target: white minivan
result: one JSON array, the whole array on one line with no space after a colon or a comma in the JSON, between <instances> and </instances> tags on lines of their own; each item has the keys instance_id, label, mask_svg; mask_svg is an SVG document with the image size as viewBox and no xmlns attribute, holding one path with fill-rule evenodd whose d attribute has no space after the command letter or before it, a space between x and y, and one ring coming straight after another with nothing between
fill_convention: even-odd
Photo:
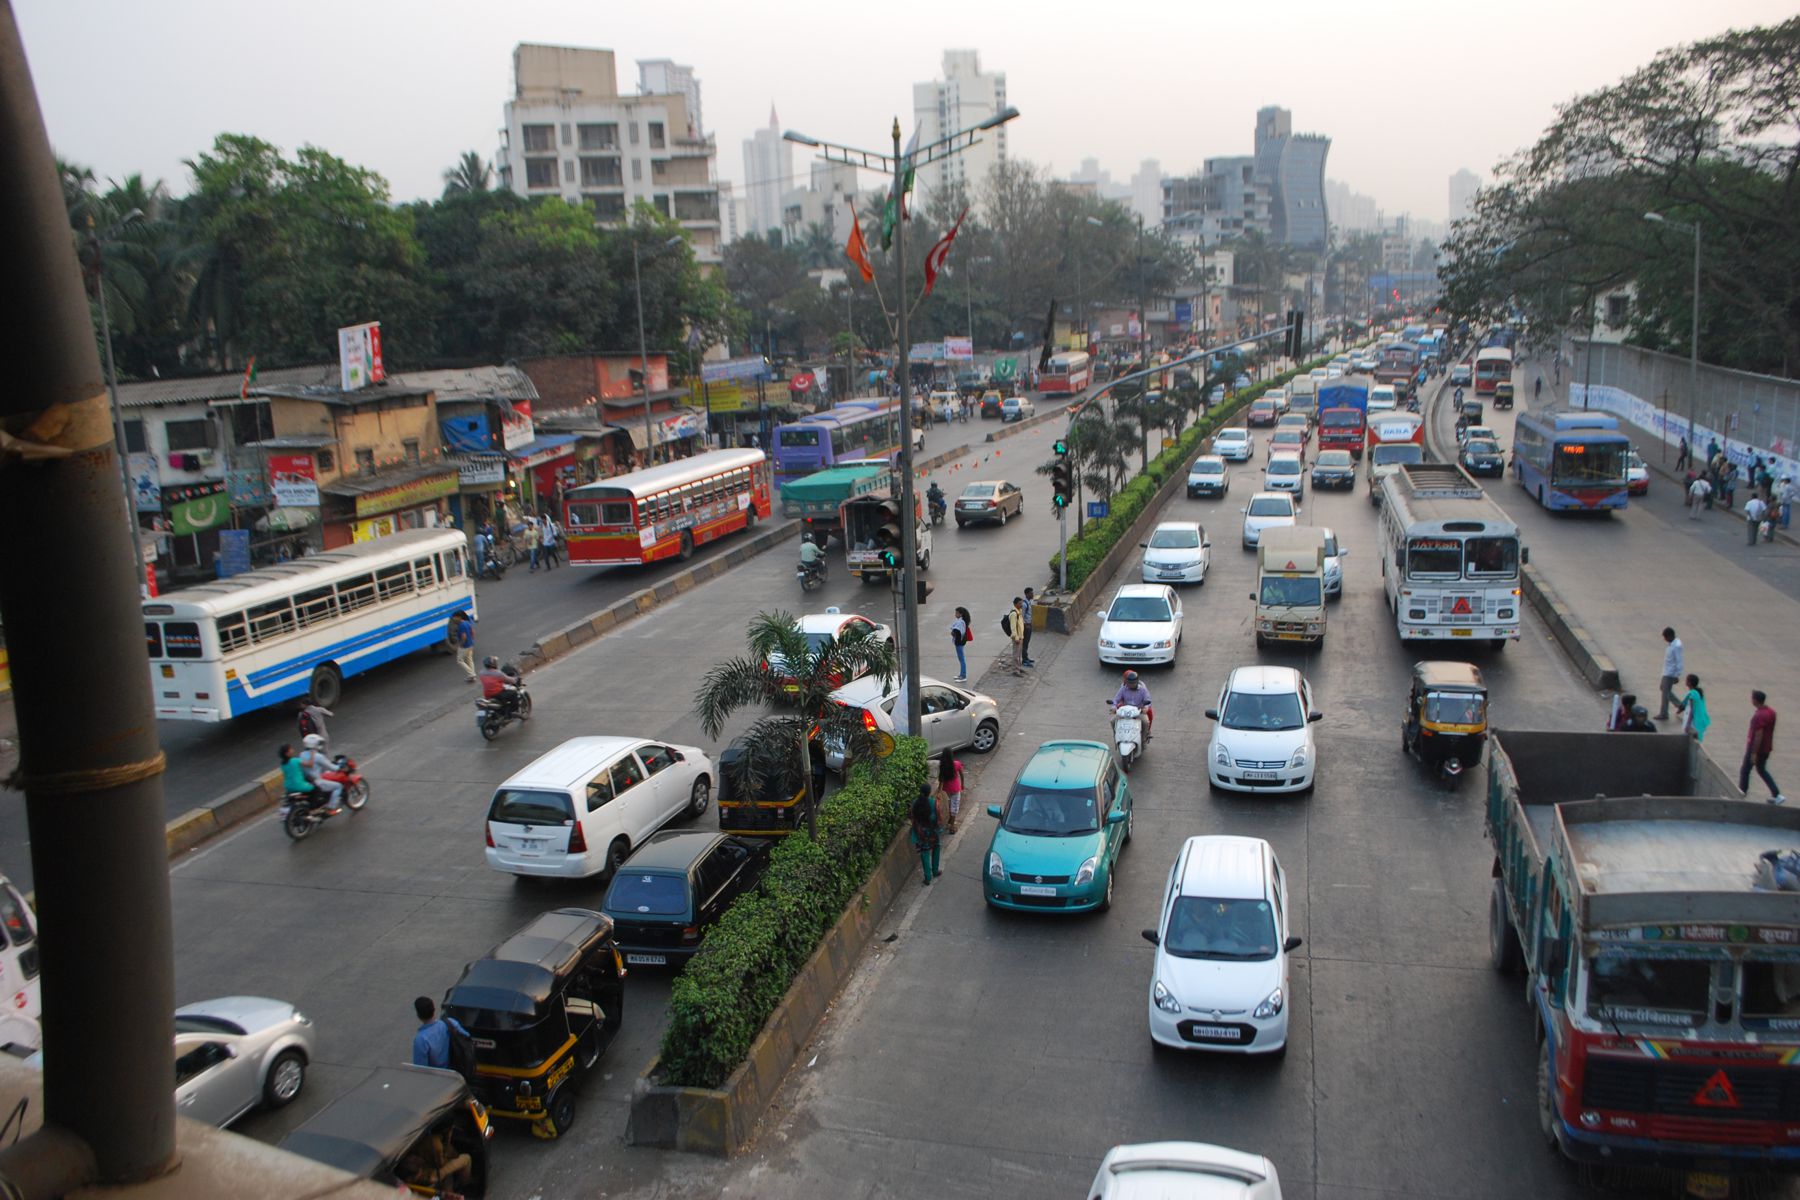
<instances>
[{"instance_id":1,"label":"white minivan","mask_svg":"<svg viewBox=\"0 0 1800 1200\"><path fill-rule=\"evenodd\" d=\"M489 867L518 876L585 877L600 875L609 879L634 849L677 815L699 816L708 808L716 772L708 756L699 748L625 737L591 736L570 739L507 779L494 793L486 823L486 857Z\"/></svg>"}]
</instances>

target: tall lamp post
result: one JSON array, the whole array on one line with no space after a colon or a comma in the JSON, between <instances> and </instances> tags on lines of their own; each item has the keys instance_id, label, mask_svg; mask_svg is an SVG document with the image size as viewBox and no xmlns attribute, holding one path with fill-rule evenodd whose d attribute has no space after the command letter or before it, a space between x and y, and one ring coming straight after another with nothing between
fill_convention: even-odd
<instances>
[{"instance_id":1,"label":"tall lamp post","mask_svg":"<svg viewBox=\"0 0 1800 1200\"><path fill-rule=\"evenodd\" d=\"M891 128L892 155L825 142L788 129L783 139L816 149L828 161L890 173L896 212L894 242L897 361L899 373L902 437L899 457L902 482L902 566L899 575L903 585L902 640L907 733L916 737L922 735L921 678L918 631L917 530L914 518L916 499L911 428L909 316L910 300L906 286L904 198L906 176L913 168L950 157L980 142L979 133L998 127L1020 115L1017 109L1009 106L979 124L913 150L902 151L900 124L896 116Z\"/></svg>"},{"instance_id":2,"label":"tall lamp post","mask_svg":"<svg viewBox=\"0 0 1800 1200\"><path fill-rule=\"evenodd\" d=\"M644 430L646 439L645 454L645 465L649 466L654 460L654 442L650 412L649 373L641 280L641 258L639 245L634 238L632 247L637 326L640 355L640 367L643 407ZM682 242L683 238L676 234L659 243L655 248L659 250L671 247Z\"/></svg>"},{"instance_id":3,"label":"tall lamp post","mask_svg":"<svg viewBox=\"0 0 1800 1200\"><path fill-rule=\"evenodd\" d=\"M107 381L116 443L123 477L127 523L140 589L144 589L147 582L147 565L144 558L141 533L139 529L129 457L119 399L104 275L103 239L111 238L127 226L145 217L142 210L134 208L101 234L95 231L91 215L88 219L90 247L94 257L94 285L99 302Z\"/></svg>"},{"instance_id":4,"label":"tall lamp post","mask_svg":"<svg viewBox=\"0 0 1800 1200\"><path fill-rule=\"evenodd\" d=\"M1693 235L1694 247L1690 341L1690 377L1687 440L1691 448L1693 443L1695 414L1697 403L1698 342L1700 322L1701 282L1701 227L1698 221L1690 223L1671 220L1660 213L1648 212L1643 215L1647 221L1690 230Z\"/></svg>"}]
</instances>

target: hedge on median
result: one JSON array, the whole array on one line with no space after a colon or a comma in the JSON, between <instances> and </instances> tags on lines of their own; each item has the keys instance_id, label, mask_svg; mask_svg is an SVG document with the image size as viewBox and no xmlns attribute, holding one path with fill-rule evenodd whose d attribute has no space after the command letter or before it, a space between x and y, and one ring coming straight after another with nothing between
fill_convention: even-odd
<instances>
[{"instance_id":1,"label":"hedge on median","mask_svg":"<svg viewBox=\"0 0 1800 1200\"><path fill-rule=\"evenodd\" d=\"M1127 533L1171 473L1182 468L1202 440L1271 387L1281 385L1296 376L1331 361L1323 356L1240 392L1225 403L1212 408L1178 436L1174 444L1149 461L1147 467L1110 498L1108 516L1087 522L1078 536L1070 540L1067 549L1068 589L1077 590ZM1062 554L1051 554L1049 564L1052 579L1059 579Z\"/></svg>"},{"instance_id":2,"label":"hedge on median","mask_svg":"<svg viewBox=\"0 0 1800 1200\"><path fill-rule=\"evenodd\" d=\"M747 1059L751 1045L805 963L880 862L905 820L908 807L927 777L926 742L901 736L889 757L856 765L845 784L819 807L816 843L802 828L778 844L757 890L736 900L673 983L659 1066L663 1084L708 1088L719 1087Z\"/></svg>"}]
</instances>

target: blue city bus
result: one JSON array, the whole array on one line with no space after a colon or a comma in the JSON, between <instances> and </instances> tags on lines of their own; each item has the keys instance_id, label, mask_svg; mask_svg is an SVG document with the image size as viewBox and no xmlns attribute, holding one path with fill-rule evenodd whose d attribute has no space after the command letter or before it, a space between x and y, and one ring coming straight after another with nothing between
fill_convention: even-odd
<instances>
[{"instance_id":1,"label":"blue city bus","mask_svg":"<svg viewBox=\"0 0 1800 1200\"><path fill-rule=\"evenodd\" d=\"M827 468L851 461L886 459L900 449L903 423L898 403L891 401L864 400L843 402L830 410L775 427L770 448L777 486Z\"/></svg>"},{"instance_id":2,"label":"blue city bus","mask_svg":"<svg viewBox=\"0 0 1800 1200\"><path fill-rule=\"evenodd\" d=\"M1598 412L1536 411L1517 415L1514 430L1514 474L1523 488L1544 507L1554 510L1621 510L1628 505L1627 466L1631 444L1613 416Z\"/></svg>"}]
</instances>

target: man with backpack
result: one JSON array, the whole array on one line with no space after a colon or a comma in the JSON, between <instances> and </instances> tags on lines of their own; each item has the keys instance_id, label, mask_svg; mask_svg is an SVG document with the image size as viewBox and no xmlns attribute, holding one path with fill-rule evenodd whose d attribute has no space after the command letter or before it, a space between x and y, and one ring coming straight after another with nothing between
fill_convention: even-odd
<instances>
[{"instance_id":1,"label":"man with backpack","mask_svg":"<svg viewBox=\"0 0 1800 1200\"><path fill-rule=\"evenodd\" d=\"M302 698L299 703L296 717L299 736L303 739L309 735L318 735L322 740L322 749L329 756L329 737L325 719L334 715L330 710L306 698Z\"/></svg>"},{"instance_id":2,"label":"man with backpack","mask_svg":"<svg viewBox=\"0 0 1800 1200\"><path fill-rule=\"evenodd\" d=\"M1002 630L1010 640L1012 657L1011 662L1011 672L1017 676L1023 676L1027 673L1024 668L1024 635L1025 625L1024 602L1022 597L1015 597L1011 609L1001 617Z\"/></svg>"},{"instance_id":3,"label":"man with backpack","mask_svg":"<svg viewBox=\"0 0 1800 1200\"><path fill-rule=\"evenodd\" d=\"M435 1004L429 997L421 996L415 999L414 1006L420 1025L413 1039L411 1060L413 1065L456 1071L468 1080L474 1071L474 1050L471 1035L453 1018L436 1016Z\"/></svg>"}]
</instances>

